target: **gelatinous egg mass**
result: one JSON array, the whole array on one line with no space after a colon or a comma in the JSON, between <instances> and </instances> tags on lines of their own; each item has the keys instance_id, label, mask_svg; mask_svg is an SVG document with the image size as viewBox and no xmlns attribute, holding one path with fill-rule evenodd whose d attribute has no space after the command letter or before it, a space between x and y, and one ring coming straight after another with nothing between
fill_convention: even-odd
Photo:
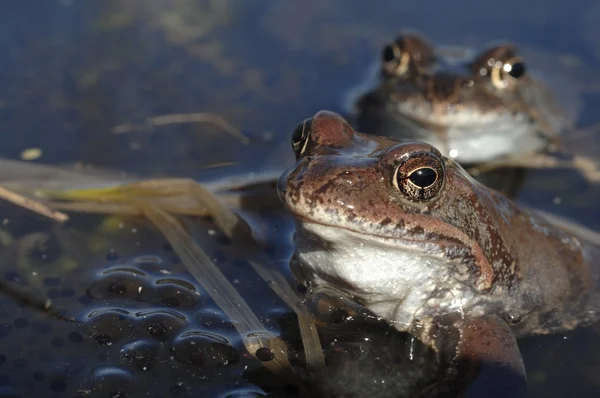
<instances>
[{"instance_id":1,"label":"gelatinous egg mass","mask_svg":"<svg viewBox=\"0 0 600 398\"><path fill-rule=\"evenodd\" d=\"M90 259L90 264L75 266L65 271L39 261L39 257L28 252L31 261L27 266L0 273L1 286L9 286L10 294L0 294L0 397L134 397L265 396L261 387L248 381L245 372L262 368L260 362L247 353L231 321L219 310L210 297L190 275L168 246L155 245L160 253L151 255L123 257L111 250L108 255ZM56 264L65 263L56 255ZM45 303L50 303L50 309L44 309ZM245 285L239 282L237 287L243 289ZM224 254L220 261L229 261Z\"/></svg>"}]
</instances>

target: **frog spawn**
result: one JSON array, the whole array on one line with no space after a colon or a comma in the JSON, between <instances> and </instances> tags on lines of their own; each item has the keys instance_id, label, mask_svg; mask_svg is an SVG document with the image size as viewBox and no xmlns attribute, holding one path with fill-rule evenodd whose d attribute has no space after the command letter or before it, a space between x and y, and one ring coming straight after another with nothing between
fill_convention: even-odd
<instances>
[{"instance_id":1,"label":"frog spawn","mask_svg":"<svg viewBox=\"0 0 600 398\"><path fill-rule=\"evenodd\" d=\"M252 360L240 355L241 344L235 340L235 329L223 314L207 307L206 294L189 282L186 275L174 272L165 279L163 259L145 256L121 261L116 259L97 275L95 282L83 291L68 286L69 282L63 278L47 278L48 292L58 306L68 302L72 308L79 304L82 322L56 322L48 319L44 314L16 308L11 300L3 300L4 310L0 315L0 339L3 343L0 370L1 391L35 396L130 397L139 395L136 386L144 385L144 391L153 391L154 396L192 396L210 391L223 393L223 382L232 382L232 376L237 374L239 379L229 393L239 390L252 394L263 394L261 389L248 383L241 376ZM18 275L9 275L13 280Z\"/></svg>"}]
</instances>

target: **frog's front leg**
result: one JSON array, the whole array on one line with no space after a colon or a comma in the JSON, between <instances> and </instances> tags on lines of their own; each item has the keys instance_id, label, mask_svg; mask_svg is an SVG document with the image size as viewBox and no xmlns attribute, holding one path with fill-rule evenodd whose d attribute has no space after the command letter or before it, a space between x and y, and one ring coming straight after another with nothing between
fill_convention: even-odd
<instances>
[{"instance_id":1,"label":"frog's front leg","mask_svg":"<svg viewBox=\"0 0 600 398\"><path fill-rule=\"evenodd\" d=\"M516 340L507 323L498 317L494 316L485 316L467 319L461 319L450 322L442 320L432 327L431 337L435 339L443 359L450 361L445 378L420 393L418 398L449 396L456 397L523 398L527 396L527 380L523 361Z\"/></svg>"}]
</instances>

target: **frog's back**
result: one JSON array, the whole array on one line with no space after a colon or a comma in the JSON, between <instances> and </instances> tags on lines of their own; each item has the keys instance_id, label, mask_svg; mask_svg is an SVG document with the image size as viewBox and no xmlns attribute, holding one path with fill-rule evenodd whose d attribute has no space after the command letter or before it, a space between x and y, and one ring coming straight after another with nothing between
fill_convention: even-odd
<instances>
[{"instance_id":1,"label":"frog's back","mask_svg":"<svg viewBox=\"0 0 600 398\"><path fill-rule=\"evenodd\" d=\"M522 281L520 289L524 310L523 314L516 313L517 318L522 318L514 328L517 335L538 334L546 334L569 330L592 324L600 318L600 241L600 234L555 216L538 218L534 215L532 221L536 232L544 234L548 239L535 239L535 232L530 238L536 241L535 245L520 245L521 258L530 258L522 268ZM526 310L529 306L533 308L529 314Z\"/></svg>"}]
</instances>

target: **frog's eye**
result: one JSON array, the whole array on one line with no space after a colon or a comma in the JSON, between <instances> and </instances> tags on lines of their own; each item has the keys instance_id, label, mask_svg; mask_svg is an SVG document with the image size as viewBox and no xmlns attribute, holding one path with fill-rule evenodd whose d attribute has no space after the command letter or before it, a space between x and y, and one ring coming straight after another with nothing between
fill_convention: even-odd
<instances>
[{"instance_id":1,"label":"frog's eye","mask_svg":"<svg viewBox=\"0 0 600 398\"><path fill-rule=\"evenodd\" d=\"M526 74L526 66L521 57L514 57L503 63L498 61L491 69L490 74L491 81L494 86L499 89L505 89L522 77Z\"/></svg>"},{"instance_id":2,"label":"frog's eye","mask_svg":"<svg viewBox=\"0 0 600 398\"><path fill-rule=\"evenodd\" d=\"M427 201L436 196L443 186L443 182L444 170L442 161L433 155L421 154L417 156L411 157L399 164L396 168L393 177L393 185L408 199L412 201L419 202Z\"/></svg>"},{"instance_id":3,"label":"frog's eye","mask_svg":"<svg viewBox=\"0 0 600 398\"><path fill-rule=\"evenodd\" d=\"M410 59L410 55L407 51L403 51L397 43L393 43L385 46L382 52L382 56L383 68L387 73L391 75L402 76L408 73L409 69Z\"/></svg>"},{"instance_id":4,"label":"frog's eye","mask_svg":"<svg viewBox=\"0 0 600 398\"><path fill-rule=\"evenodd\" d=\"M397 37L395 41L385 46L382 51L381 55L383 70L386 75L401 77L414 73L418 73L431 66L435 61L435 52L432 46L422 35L405 31Z\"/></svg>"},{"instance_id":5,"label":"frog's eye","mask_svg":"<svg viewBox=\"0 0 600 398\"><path fill-rule=\"evenodd\" d=\"M300 123L294 130L292 137L292 147L297 157L299 157L303 155L306 149L309 140L312 122L312 118L309 118Z\"/></svg>"},{"instance_id":6,"label":"frog's eye","mask_svg":"<svg viewBox=\"0 0 600 398\"><path fill-rule=\"evenodd\" d=\"M414 185L419 188L424 189L428 188L436 182L438 178L437 172L433 168L429 167L422 167L411 172L408 176L408 180Z\"/></svg>"}]
</instances>

